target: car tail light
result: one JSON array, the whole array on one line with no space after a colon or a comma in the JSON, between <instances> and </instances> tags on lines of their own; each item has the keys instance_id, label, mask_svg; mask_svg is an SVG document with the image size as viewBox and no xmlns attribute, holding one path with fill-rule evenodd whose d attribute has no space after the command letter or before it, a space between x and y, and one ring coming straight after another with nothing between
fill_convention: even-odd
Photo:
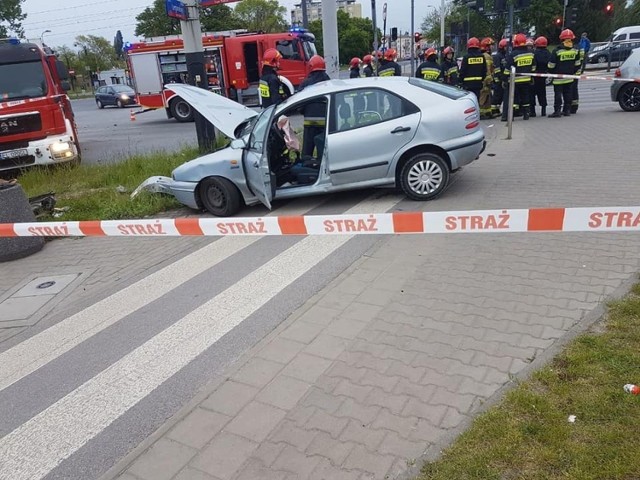
<instances>
[{"instance_id":1,"label":"car tail light","mask_svg":"<svg viewBox=\"0 0 640 480\"><path fill-rule=\"evenodd\" d=\"M465 128L469 130L473 129L477 127L478 127L479 123L480 122L476 120L471 123L467 124Z\"/></svg>"},{"instance_id":2,"label":"car tail light","mask_svg":"<svg viewBox=\"0 0 640 480\"><path fill-rule=\"evenodd\" d=\"M614 73L614 76L618 78L620 78L622 75L621 70L618 68L617 68Z\"/></svg>"},{"instance_id":3,"label":"car tail light","mask_svg":"<svg viewBox=\"0 0 640 480\"><path fill-rule=\"evenodd\" d=\"M469 108L464 111L464 114L468 114L476 112L476 108L475 107L471 107Z\"/></svg>"}]
</instances>

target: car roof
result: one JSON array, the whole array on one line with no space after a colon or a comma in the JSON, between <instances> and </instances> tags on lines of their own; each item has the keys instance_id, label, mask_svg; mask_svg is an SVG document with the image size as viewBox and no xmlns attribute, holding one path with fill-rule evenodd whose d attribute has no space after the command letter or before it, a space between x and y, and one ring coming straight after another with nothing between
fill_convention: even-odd
<instances>
[{"instance_id":1,"label":"car roof","mask_svg":"<svg viewBox=\"0 0 640 480\"><path fill-rule=\"evenodd\" d=\"M320 95L325 95L338 92L359 88L375 87L382 88L393 91L396 88L400 88L404 85L408 85L409 77L370 77L366 78L342 79L324 81L308 87L291 97L295 102Z\"/></svg>"}]
</instances>

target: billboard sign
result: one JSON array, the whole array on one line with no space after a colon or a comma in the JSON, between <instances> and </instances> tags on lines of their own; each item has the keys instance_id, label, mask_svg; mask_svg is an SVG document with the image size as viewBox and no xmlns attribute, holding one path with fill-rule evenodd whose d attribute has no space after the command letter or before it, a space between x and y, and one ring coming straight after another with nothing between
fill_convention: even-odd
<instances>
[{"instance_id":1,"label":"billboard sign","mask_svg":"<svg viewBox=\"0 0 640 480\"><path fill-rule=\"evenodd\" d=\"M166 12L169 17L178 19L183 20L187 20L187 11L185 5L179 0L165 0Z\"/></svg>"}]
</instances>

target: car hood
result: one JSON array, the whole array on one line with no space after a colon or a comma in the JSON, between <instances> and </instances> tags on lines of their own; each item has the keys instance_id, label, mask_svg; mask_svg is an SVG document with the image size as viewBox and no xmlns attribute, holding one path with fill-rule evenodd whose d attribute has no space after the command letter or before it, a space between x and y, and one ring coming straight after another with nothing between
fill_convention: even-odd
<instances>
[{"instance_id":1,"label":"car hood","mask_svg":"<svg viewBox=\"0 0 640 480\"><path fill-rule=\"evenodd\" d=\"M195 86L180 84L169 84L164 87L174 92L187 102L220 131L227 136L231 138L236 138L235 133L238 126L250 119L258 115L258 113L246 107L223 96Z\"/></svg>"}]
</instances>

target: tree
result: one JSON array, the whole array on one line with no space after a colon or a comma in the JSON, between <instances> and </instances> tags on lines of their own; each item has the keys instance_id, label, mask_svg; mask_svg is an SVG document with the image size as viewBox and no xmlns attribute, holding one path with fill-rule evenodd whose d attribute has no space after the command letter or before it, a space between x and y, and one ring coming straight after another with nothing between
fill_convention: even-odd
<instances>
[{"instance_id":1,"label":"tree","mask_svg":"<svg viewBox=\"0 0 640 480\"><path fill-rule=\"evenodd\" d=\"M81 35L76 38L75 46L79 49L79 56L84 64L89 67L92 71L106 70L115 67L124 67L124 62L116 57L113 47L109 41L105 38L92 35Z\"/></svg>"},{"instance_id":2,"label":"tree","mask_svg":"<svg viewBox=\"0 0 640 480\"><path fill-rule=\"evenodd\" d=\"M0 38L4 38L8 36L10 32L21 37L23 34L22 21L26 18L26 14L22 13L21 3L26 0L0 0Z\"/></svg>"},{"instance_id":3,"label":"tree","mask_svg":"<svg viewBox=\"0 0 640 480\"><path fill-rule=\"evenodd\" d=\"M280 32L286 29L288 24L284 17L287 11L286 7L280 6L277 0L243 0L235 7L235 15L246 28L251 31L276 32Z\"/></svg>"},{"instance_id":4,"label":"tree","mask_svg":"<svg viewBox=\"0 0 640 480\"><path fill-rule=\"evenodd\" d=\"M148 37L181 34L180 21L166 16L165 0L155 0L152 6L147 8L136 17L137 23L135 33L138 36ZM214 32L245 28L244 23L235 15L233 10L227 5L222 4L200 9L200 20L203 31L208 32Z\"/></svg>"},{"instance_id":5,"label":"tree","mask_svg":"<svg viewBox=\"0 0 640 480\"><path fill-rule=\"evenodd\" d=\"M120 30L118 30L114 38L114 44L113 44L116 57L117 58L119 59L123 59L123 51L124 43L122 34Z\"/></svg>"}]
</instances>

